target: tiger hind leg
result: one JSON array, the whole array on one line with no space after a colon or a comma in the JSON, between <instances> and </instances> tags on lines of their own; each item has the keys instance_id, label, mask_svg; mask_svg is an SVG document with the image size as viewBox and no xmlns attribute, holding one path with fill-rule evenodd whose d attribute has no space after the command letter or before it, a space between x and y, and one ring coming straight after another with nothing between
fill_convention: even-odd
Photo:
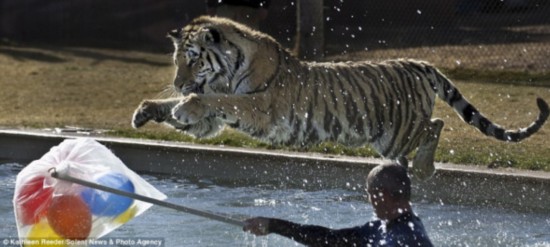
<instances>
[{"instance_id":1,"label":"tiger hind leg","mask_svg":"<svg viewBox=\"0 0 550 247\"><path fill-rule=\"evenodd\" d=\"M414 176L422 180L426 180L432 176L435 172L434 159L435 153L439 140L440 135L444 125L443 121L439 119L432 119L429 124L423 139L420 143L415 156L413 160L412 172Z\"/></svg>"}]
</instances>

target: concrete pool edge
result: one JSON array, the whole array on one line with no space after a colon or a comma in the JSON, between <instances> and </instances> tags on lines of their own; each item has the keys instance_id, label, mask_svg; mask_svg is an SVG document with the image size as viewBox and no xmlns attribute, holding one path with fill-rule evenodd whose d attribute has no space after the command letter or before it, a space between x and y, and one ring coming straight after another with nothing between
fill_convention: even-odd
<instances>
[{"instance_id":1,"label":"concrete pool edge","mask_svg":"<svg viewBox=\"0 0 550 247\"><path fill-rule=\"evenodd\" d=\"M260 184L271 184L285 188L297 187L311 189L337 188L354 189L362 189L365 176L371 168L383 162L378 159L332 156L318 154L300 153L188 144L172 142L122 138L63 133L59 134L49 131L0 129L0 163L13 162L27 163L39 158L51 148L67 138L88 137L95 139L108 147L134 171L144 173L167 174L177 176L204 178L235 183ZM450 164L437 164L436 176L427 181L414 181L414 193L417 201L423 200L454 204L485 205L517 209L525 211L550 212L550 173L514 170L498 170Z\"/></svg>"}]
</instances>

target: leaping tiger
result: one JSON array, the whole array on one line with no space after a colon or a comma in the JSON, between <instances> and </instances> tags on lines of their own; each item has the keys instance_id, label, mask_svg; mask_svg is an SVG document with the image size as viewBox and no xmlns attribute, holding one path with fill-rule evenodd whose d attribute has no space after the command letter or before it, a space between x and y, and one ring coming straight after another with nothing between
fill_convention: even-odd
<instances>
[{"instance_id":1,"label":"leaping tiger","mask_svg":"<svg viewBox=\"0 0 550 247\"><path fill-rule=\"evenodd\" d=\"M400 164L407 166L407 155L417 148L413 163L413 174L420 179L427 179L435 172L434 155L444 122L439 119L431 119L436 95L450 105L466 123L474 126L484 134L503 141L518 142L538 131L548 118L550 110L547 103L541 97L536 100L540 111L538 118L527 127L516 130L507 130L491 122L464 98L452 82L433 66L425 62L410 60L392 60L379 63L366 62L322 63L300 61L271 37L227 19L211 17L199 17L180 30L171 31L168 35L173 41L175 48L173 59L177 68L173 86L182 97L143 101L134 112L132 123L135 128L139 128L149 121L164 122L198 138L213 136L225 125L241 131L266 142L274 144L306 146L324 141L333 141L352 146L369 144L385 158L397 160Z\"/></svg>"}]
</instances>

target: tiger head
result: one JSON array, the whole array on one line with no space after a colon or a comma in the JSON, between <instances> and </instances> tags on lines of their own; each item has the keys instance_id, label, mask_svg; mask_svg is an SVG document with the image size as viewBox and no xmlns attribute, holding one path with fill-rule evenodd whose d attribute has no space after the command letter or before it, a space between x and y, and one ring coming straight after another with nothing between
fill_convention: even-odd
<instances>
[{"instance_id":1,"label":"tiger head","mask_svg":"<svg viewBox=\"0 0 550 247\"><path fill-rule=\"evenodd\" d=\"M182 94L197 93L201 94L216 93L225 93L229 94L250 93L260 89L266 84L270 77L275 72L274 68L279 60L280 45L273 39L267 35L255 31L245 26L224 18L208 17L199 17L183 28L169 32L168 37L172 39L175 47L173 58L176 69L173 85L176 91Z\"/></svg>"}]
</instances>

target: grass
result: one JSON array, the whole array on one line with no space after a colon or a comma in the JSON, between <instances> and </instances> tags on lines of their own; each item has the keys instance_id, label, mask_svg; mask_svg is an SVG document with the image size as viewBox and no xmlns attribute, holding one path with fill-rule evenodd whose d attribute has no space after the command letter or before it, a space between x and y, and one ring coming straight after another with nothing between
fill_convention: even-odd
<instances>
[{"instance_id":1,"label":"grass","mask_svg":"<svg viewBox=\"0 0 550 247\"><path fill-rule=\"evenodd\" d=\"M550 87L550 73L520 71L500 71L484 70L465 68L453 68L451 69L442 69L442 71L454 80L467 81L473 81L489 83L500 84L522 85L527 86L533 86Z\"/></svg>"},{"instance_id":2,"label":"grass","mask_svg":"<svg viewBox=\"0 0 550 247\"><path fill-rule=\"evenodd\" d=\"M0 126L18 128L50 128L68 126L78 126L86 128L109 129L108 135L123 137L153 139L227 146L316 152L334 155L369 156L378 156L370 147L350 148L334 143L325 143L304 149L285 147L276 147L259 142L235 131L228 130L213 139L197 140L157 124L148 124L143 129L134 130L129 125L132 113L142 99L156 97L173 77L169 54L155 54L140 52L82 48L28 47L0 46L0 70L4 74L0 79L0 112ZM542 72L481 71L469 68L448 67L445 71L455 82L465 97L490 119L507 128L519 128L527 126L539 114L534 98L541 97L550 101L550 74ZM443 101L437 101L434 116L445 120L445 125L436 155L436 161L494 167L510 167L524 169L550 171L550 124L546 124L539 132L521 143L505 143L488 138L463 122Z\"/></svg>"},{"instance_id":3,"label":"grass","mask_svg":"<svg viewBox=\"0 0 550 247\"><path fill-rule=\"evenodd\" d=\"M252 138L247 135L231 129L225 129L221 134L209 139L196 139L184 134L165 130L147 130L145 131L129 129L119 129L117 130L109 131L108 135L119 137L159 140L214 145L222 145L226 146L237 147L286 150L289 151L312 152L340 155L371 157L380 157L375 151L368 147L356 148L347 147L338 143L326 142L306 148L301 148L281 146L276 146L261 142Z\"/></svg>"}]
</instances>

